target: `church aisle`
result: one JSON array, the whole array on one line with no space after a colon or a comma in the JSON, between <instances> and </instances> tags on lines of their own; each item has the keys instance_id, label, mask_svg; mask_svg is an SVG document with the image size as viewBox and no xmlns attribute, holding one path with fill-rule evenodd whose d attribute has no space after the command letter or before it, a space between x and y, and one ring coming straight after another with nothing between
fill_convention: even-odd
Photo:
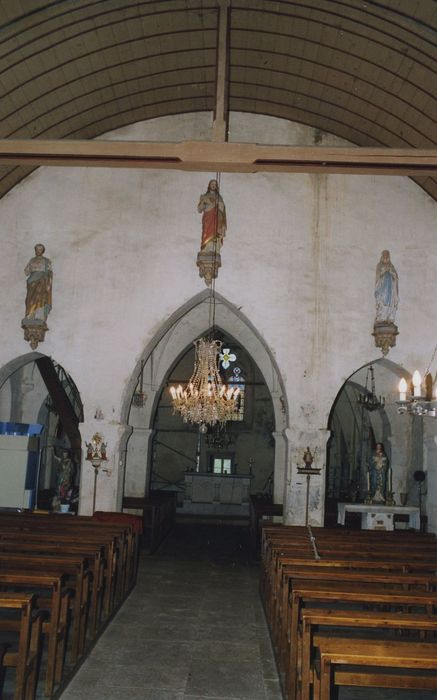
<instances>
[{"instance_id":1,"label":"church aisle","mask_svg":"<svg viewBox=\"0 0 437 700\"><path fill-rule=\"evenodd\" d=\"M68 700L282 700L281 690L266 623L258 591L259 565L252 562L249 553L248 531L243 527L196 524L178 524L155 555L141 554L137 585L60 698ZM430 700L436 696L433 691L396 690L359 688L340 688L339 700Z\"/></svg>"},{"instance_id":2,"label":"church aisle","mask_svg":"<svg viewBox=\"0 0 437 700\"><path fill-rule=\"evenodd\" d=\"M151 556L141 554L137 586L100 639L76 675L61 696L62 700L197 700L201 698L215 700L281 700L282 696L268 632L258 592L258 566L249 561L248 532L243 527L182 524L177 526L157 553Z\"/></svg>"}]
</instances>

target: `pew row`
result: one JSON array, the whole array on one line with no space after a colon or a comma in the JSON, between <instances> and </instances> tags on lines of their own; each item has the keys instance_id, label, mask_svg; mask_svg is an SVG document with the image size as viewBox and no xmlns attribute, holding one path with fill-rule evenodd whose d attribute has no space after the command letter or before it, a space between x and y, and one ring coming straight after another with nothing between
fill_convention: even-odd
<instances>
[{"instance_id":1,"label":"pew row","mask_svg":"<svg viewBox=\"0 0 437 700\"><path fill-rule=\"evenodd\" d=\"M15 695L19 686L14 681L14 697L34 698L38 679L44 680L44 694L50 698L73 671L134 586L136 581L139 531L132 516L125 515L116 522L83 517L0 512L0 595L25 594L33 596L33 605L45 616L40 626L45 651L41 673L33 675L25 690L26 695ZM13 677L9 672L11 657L8 648L3 655L3 665L9 685ZM4 641L0 626L0 646L3 650ZM17 672L16 681L21 677Z\"/></svg>"},{"instance_id":2,"label":"pew row","mask_svg":"<svg viewBox=\"0 0 437 700\"><path fill-rule=\"evenodd\" d=\"M393 634L413 636L414 643L422 643L423 635L428 635L430 645L437 657L437 646L435 642L437 601L437 555L435 538L407 532L401 540L400 533L352 532L333 530L269 525L263 528L260 589L285 696L290 700L310 700L323 690L324 696L329 697L326 678L322 673L315 677L314 668L315 659L313 633L308 633L305 612L315 606L330 610L333 617L346 606L351 614L360 615L367 609L372 611L369 622L363 614L363 642L368 642L371 650L373 641L390 642ZM355 676L349 675L344 665L332 663L331 684L344 684L349 679L352 684L375 685L382 674L361 669ZM427 674L412 673L408 681L413 688L423 688L434 682ZM331 636L335 636L339 618L333 625L328 625ZM377 630L380 640L366 639ZM391 682L396 683L399 672L394 669ZM353 625L345 624L347 634ZM345 650L349 644L343 638Z\"/></svg>"},{"instance_id":3,"label":"pew row","mask_svg":"<svg viewBox=\"0 0 437 700\"><path fill-rule=\"evenodd\" d=\"M0 596L0 634L8 633L14 637L14 642L3 644L2 662L3 668L12 668L15 672L15 679L14 700L33 700L36 688L38 664L40 655L41 633L43 616L41 612L35 611L35 596L31 594L23 594L12 592L2 592ZM8 613L18 613L11 617Z\"/></svg>"}]
</instances>

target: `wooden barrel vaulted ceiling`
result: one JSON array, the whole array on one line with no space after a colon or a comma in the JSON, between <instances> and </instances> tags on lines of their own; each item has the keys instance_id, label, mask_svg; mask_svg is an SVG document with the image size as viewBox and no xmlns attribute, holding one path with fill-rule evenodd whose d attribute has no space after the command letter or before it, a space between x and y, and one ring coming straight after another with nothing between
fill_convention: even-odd
<instances>
[{"instance_id":1,"label":"wooden barrel vaulted ceiling","mask_svg":"<svg viewBox=\"0 0 437 700\"><path fill-rule=\"evenodd\" d=\"M219 0L4 0L0 5L1 38L0 47L0 138L29 139L91 139L103 133L140 120L179 113L210 110L215 108ZM270 115L297 121L344 138L359 146L435 148L437 140L436 68L437 8L436 0L230 0L228 37L229 55L228 102L230 110ZM0 197L29 172L29 167L1 165L0 170ZM414 178L433 197L437 200L437 176Z\"/></svg>"}]
</instances>

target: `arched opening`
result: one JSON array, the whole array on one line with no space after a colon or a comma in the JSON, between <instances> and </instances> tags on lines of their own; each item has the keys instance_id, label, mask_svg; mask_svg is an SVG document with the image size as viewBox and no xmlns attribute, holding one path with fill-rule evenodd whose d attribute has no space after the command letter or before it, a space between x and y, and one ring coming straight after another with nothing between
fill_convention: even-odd
<instances>
[{"instance_id":1,"label":"arched opening","mask_svg":"<svg viewBox=\"0 0 437 700\"><path fill-rule=\"evenodd\" d=\"M151 490L174 491L177 498L177 511L180 516L189 517L195 516L247 519L249 515L249 496L254 496L271 501L273 496L275 442L273 436L275 429L273 405L264 378L246 349L237 340L218 328L214 336L223 343L224 355L219 364L220 373L224 382L239 386L241 393L232 418L222 427L218 424L202 435L198 425L184 422L180 415L174 413L168 386L181 383L185 385L193 371L194 361L194 348L192 342L172 368L162 385L153 420L153 439L149 482Z\"/></svg>"},{"instance_id":2,"label":"arched opening","mask_svg":"<svg viewBox=\"0 0 437 700\"><path fill-rule=\"evenodd\" d=\"M183 497L182 479L185 472L201 466L207 471L214 468L214 445L234 442L230 449L219 448L216 460L225 459L224 452L232 452L231 463L222 464L222 469L237 470L249 475L252 468L251 493L270 492L275 503L283 503L286 456L286 441L283 432L286 426L286 405L280 376L275 362L266 345L247 319L237 309L221 296L217 295L216 326L228 346L236 350L241 358L239 375L234 373L232 367L223 368L226 381L243 375L247 386L244 420L234 420L223 436L214 435L212 430L199 447L198 430L172 414L168 393L164 390L168 383L181 379L188 379L193 369L192 342L208 330L208 290L196 297L174 314L145 352L137 367L135 382L131 383L129 402L126 406L127 422L133 428L127 444L124 497L142 497L149 488L173 489L179 492L179 505ZM254 429L266 448L262 459L257 459L249 435Z\"/></svg>"},{"instance_id":3,"label":"arched opening","mask_svg":"<svg viewBox=\"0 0 437 700\"><path fill-rule=\"evenodd\" d=\"M331 409L328 425L331 434L327 448L326 490L325 501L325 525L332 526L337 522L338 502L363 503L369 496L369 470L376 443L382 443L391 469L391 491L398 506L401 502L416 506L417 492L413 477L414 471L423 465L423 428L421 419L399 415L397 403L399 378L407 374L403 368L386 359L378 359L361 367L348 378L339 391ZM377 399L376 403L368 400L374 394Z\"/></svg>"},{"instance_id":4,"label":"arched opening","mask_svg":"<svg viewBox=\"0 0 437 700\"><path fill-rule=\"evenodd\" d=\"M83 421L83 408L79 392L73 380L63 367L52 359L40 353L29 353L11 361L0 370L0 508L34 508L46 510L68 510L77 511L78 503L81 442L79 423Z\"/></svg>"}]
</instances>

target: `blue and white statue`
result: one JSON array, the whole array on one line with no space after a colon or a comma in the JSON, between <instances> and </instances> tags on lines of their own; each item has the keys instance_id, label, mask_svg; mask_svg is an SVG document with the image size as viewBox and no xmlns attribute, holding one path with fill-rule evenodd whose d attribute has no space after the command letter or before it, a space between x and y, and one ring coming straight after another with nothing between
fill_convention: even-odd
<instances>
[{"instance_id":1,"label":"blue and white statue","mask_svg":"<svg viewBox=\"0 0 437 700\"><path fill-rule=\"evenodd\" d=\"M390 254L388 250L383 250L381 256L380 260L376 268L375 293L376 311L375 324L383 322L394 323L399 300L398 279L398 274L390 259Z\"/></svg>"}]
</instances>

